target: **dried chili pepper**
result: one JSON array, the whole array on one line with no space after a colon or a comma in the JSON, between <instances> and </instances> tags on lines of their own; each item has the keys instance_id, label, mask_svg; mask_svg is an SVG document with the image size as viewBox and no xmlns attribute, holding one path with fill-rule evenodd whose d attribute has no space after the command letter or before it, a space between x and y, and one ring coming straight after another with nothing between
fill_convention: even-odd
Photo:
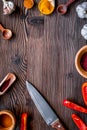
<instances>
[{"instance_id":1,"label":"dried chili pepper","mask_svg":"<svg viewBox=\"0 0 87 130\"><path fill-rule=\"evenodd\" d=\"M85 124L76 114L72 114L72 118L75 123L80 130L87 130L87 126Z\"/></svg>"},{"instance_id":2,"label":"dried chili pepper","mask_svg":"<svg viewBox=\"0 0 87 130\"><path fill-rule=\"evenodd\" d=\"M67 107L80 112L87 113L87 109L84 108L78 105L67 100L64 100L63 103L63 105Z\"/></svg>"},{"instance_id":3,"label":"dried chili pepper","mask_svg":"<svg viewBox=\"0 0 87 130\"><path fill-rule=\"evenodd\" d=\"M85 104L87 105L87 82L84 82L82 86L82 93Z\"/></svg>"},{"instance_id":4,"label":"dried chili pepper","mask_svg":"<svg viewBox=\"0 0 87 130\"><path fill-rule=\"evenodd\" d=\"M23 113L21 117L21 126L20 130L27 130L27 120L28 114L27 113Z\"/></svg>"}]
</instances>

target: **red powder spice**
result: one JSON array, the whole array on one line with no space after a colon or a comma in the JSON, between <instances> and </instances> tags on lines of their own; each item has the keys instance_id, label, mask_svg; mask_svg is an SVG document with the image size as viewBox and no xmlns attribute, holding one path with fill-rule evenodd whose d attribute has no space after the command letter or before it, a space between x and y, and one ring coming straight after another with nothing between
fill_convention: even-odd
<instances>
[{"instance_id":1,"label":"red powder spice","mask_svg":"<svg viewBox=\"0 0 87 130\"><path fill-rule=\"evenodd\" d=\"M11 79L6 80L0 87L0 92L2 92L8 87L10 80Z\"/></svg>"},{"instance_id":2,"label":"red powder spice","mask_svg":"<svg viewBox=\"0 0 87 130\"><path fill-rule=\"evenodd\" d=\"M86 72L87 70L87 52L82 55L80 63L82 67Z\"/></svg>"}]
</instances>

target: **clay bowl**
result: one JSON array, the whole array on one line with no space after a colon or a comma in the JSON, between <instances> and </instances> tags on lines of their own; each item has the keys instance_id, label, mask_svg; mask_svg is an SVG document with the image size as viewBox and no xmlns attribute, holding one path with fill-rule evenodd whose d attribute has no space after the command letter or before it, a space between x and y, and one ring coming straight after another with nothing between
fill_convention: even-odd
<instances>
[{"instance_id":1,"label":"clay bowl","mask_svg":"<svg viewBox=\"0 0 87 130\"><path fill-rule=\"evenodd\" d=\"M10 111L6 110L2 110L4 111L0 111L0 130L13 130L15 126L16 121L15 118L14 114Z\"/></svg>"},{"instance_id":2,"label":"clay bowl","mask_svg":"<svg viewBox=\"0 0 87 130\"><path fill-rule=\"evenodd\" d=\"M83 67L81 65L81 59L84 54L87 53L87 45L83 46L77 53L75 59L75 64L76 68L80 75L84 77L85 78L87 78L87 71L83 69Z\"/></svg>"}]
</instances>

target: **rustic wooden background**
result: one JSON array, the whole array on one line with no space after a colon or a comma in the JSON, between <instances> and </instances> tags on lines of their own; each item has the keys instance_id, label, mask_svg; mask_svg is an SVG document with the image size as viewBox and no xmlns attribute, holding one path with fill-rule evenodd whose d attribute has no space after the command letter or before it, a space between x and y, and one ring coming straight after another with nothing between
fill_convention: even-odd
<instances>
[{"instance_id":1,"label":"rustic wooden background","mask_svg":"<svg viewBox=\"0 0 87 130\"><path fill-rule=\"evenodd\" d=\"M14 0L14 2L17 6L16 12L9 16L4 16L2 10L2 1L0 1L0 22L3 26L12 30L13 36L11 40L7 41L2 39L2 35L0 32L0 82L6 76L8 72L13 72L17 76L17 80L12 86L7 93L0 97L0 110L6 109L10 110L15 114L17 121L15 130L19 130L20 126L20 117L22 112L28 112L28 130L52 130L52 128L45 123L30 97L27 91L25 83L26 80L30 81L42 94L53 108L60 118L63 123L64 123L67 130L79 130L74 123L71 118L71 113L76 113L82 118L85 123L87 123L87 118L86 114L80 113L69 109L63 106L62 103L64 99L68 99L82 106L86 107L83 101L81 90L81 84L87 80L80 76L76 70L74 60L75 62L75 56L78 50L83 46L87 44L86 40L82 37L80 32L83 25L87 23L87 20L85 20L78 18L75 10L77 5L86 0L76 0L69 9L66 15L63 16L56 12L56 9L52 15L48 16L44 16L44 25L35 26L28 24L27 20L32 16L36 16L41 15L37 7L38 1L35 1L35 7L28 11L28 16L26 20L21 19L21 15L25 10L23 6L23 0ZM57 7L58 4L67 2L67 0L60 0L55 2Z\"/></svg>"}]
</instances>

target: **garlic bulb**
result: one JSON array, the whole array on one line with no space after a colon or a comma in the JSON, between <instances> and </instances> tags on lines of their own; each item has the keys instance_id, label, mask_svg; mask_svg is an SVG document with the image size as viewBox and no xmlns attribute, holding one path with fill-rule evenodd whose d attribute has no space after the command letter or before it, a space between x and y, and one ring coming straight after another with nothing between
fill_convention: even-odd
<instances>
[{"instance_id":1,"label":"garlic bulb","mask_svg":"<svg viewBox=\"0 0 87 130\"><path fill-rule=\"evenodd\" d=\"M3 4L3 14L5 15L10 14L15 10L15 6L13 2L9 1L4 1Z\"/></svg>"},{"instance_id":2,"label":"garlic bulb","mask_svg":"<svg viewBox=\"0 0 87 130\"><path fill-rule=\"evenodd\" d=\"M87 40L87 24L85 24L81 30L81 34L84 38L85 39Z\"/></svg>"},{"instance_id":3,"label":"garlic bulb","mask_svg":"<svg viewBox=\"0 0 87 130\"><path fill-rule=\"evenodd\" d=\"M82 2L84 3L80 4L76 7L76 11L79 18L87 18L87 2Z\"/></svg>"}]
</instances>

